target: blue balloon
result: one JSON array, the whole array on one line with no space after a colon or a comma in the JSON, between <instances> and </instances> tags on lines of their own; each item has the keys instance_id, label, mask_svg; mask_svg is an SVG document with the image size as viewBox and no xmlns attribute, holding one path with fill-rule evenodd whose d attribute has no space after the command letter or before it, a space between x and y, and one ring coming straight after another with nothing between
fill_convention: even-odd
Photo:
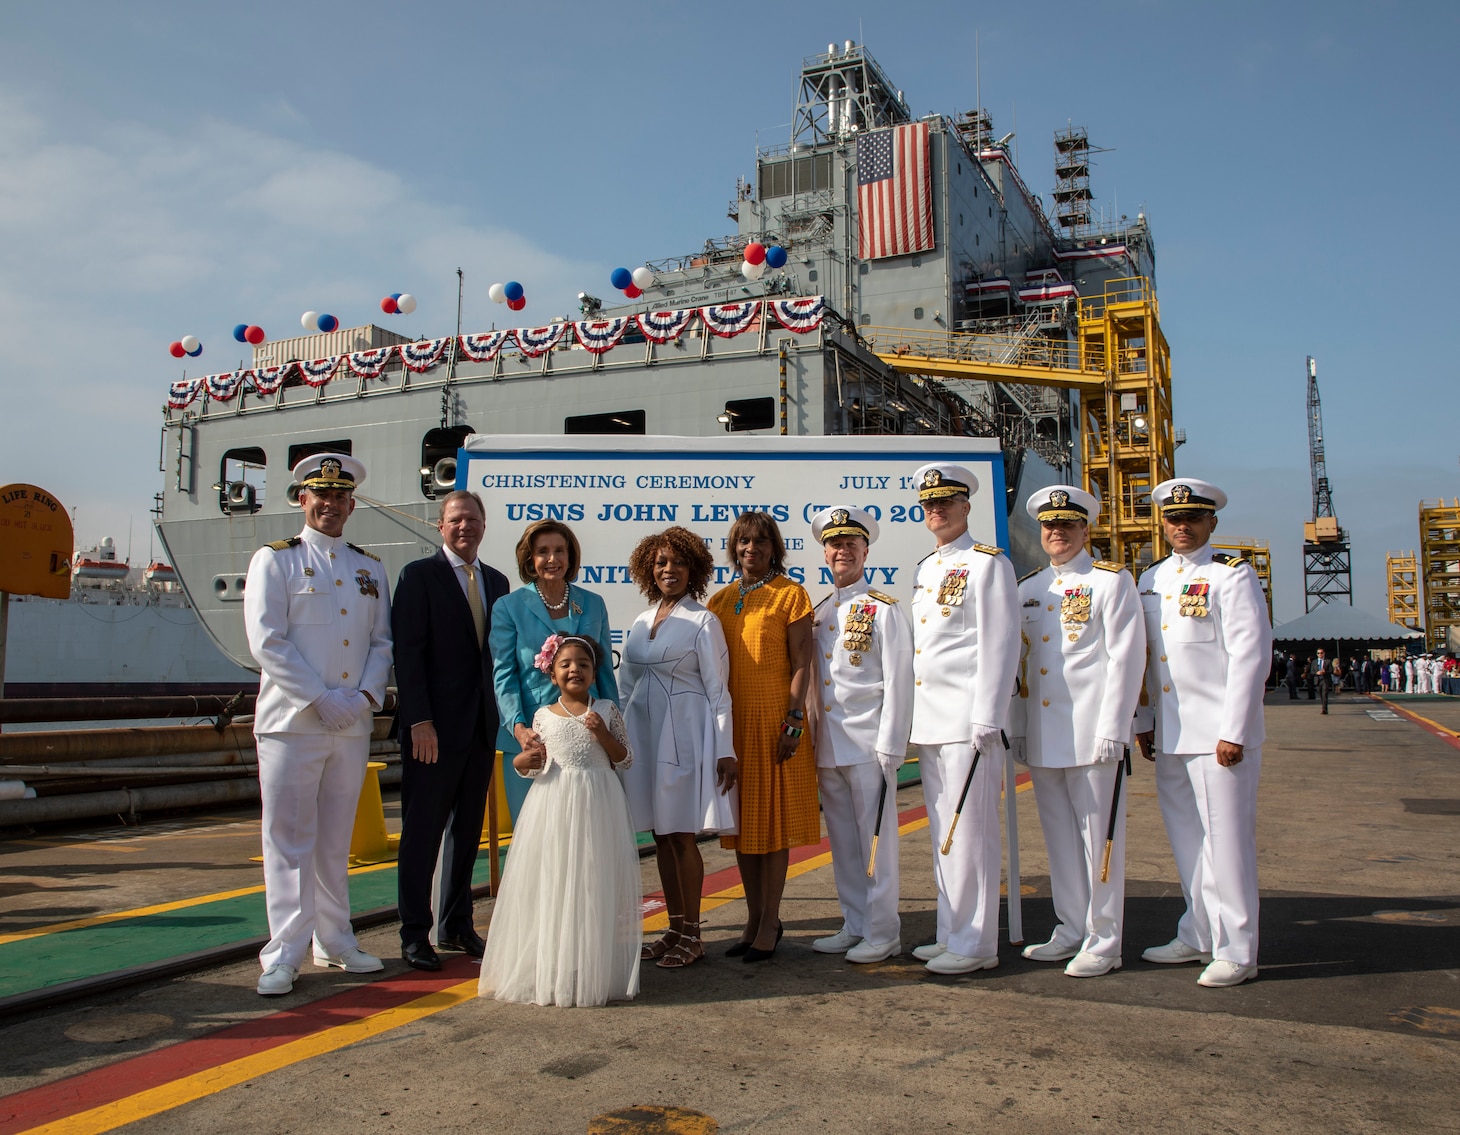
<instances>
[{"instance_id":1,"label":"blue balloon","mask_svg":"<svg viewBox=\"0 0 1460 1135\"><path fill-rule=\"evenodd\" d=\"M391 298L398 301L403 293L392 293Z\"/></svg>"},{"instance_id":2,"label":"blue balloon","mask_svg":"<svg viewBox=\"0 0 1460 1135\"><path fill-rule=\"evenodd\" d=\"M189 357L193 357L195 358L201 355L203 350L201 343L195 351L186 352Z\"/></svg>"},{"instance_id":3,"label":"blue balloon","mask_svg":"<svg viewBox=\"0 0 1460 1135\"><path fill-rule=\"evenodd\" d=\"M615 289L623 290L629 287L632 283L632 273L626 268L620 267L613 270L610 277L611 284Z\"/></svg>"},{"instance_id":4,"label":"blue balloon","mask_svg":"<svg viewBox=\"0 0 1460 1135\"><path fill-rule=\"evenodd\" d=\"M516 281L508 281L504 287L504 292L507 299L514 302L523 298L525 291L522 284Z\"/></svg>"},{"instance_id":5,"label":"blue balloon","mask_svg":"<svg viewBox=\"0 0 1460 1135\"><path fill-rule=\"evenodd\" d=\"M240 323L233 328L233 336L237 342L243 343L247 342L246 336L247 324Z\"/></svg>"},{"instance_id":6,"label":"blue balloon","mask_svg":"<svg viewBox=\"0 0 1460 1135\"><path fill-rule=\"evenodd\" d=\"M786 251L783 247L777 245L769 248L766 254L766 264L773 269L778 269L783 267L787 263L788 255Z\"/></svg>"},{"instance_id":7,"label":"blue balloon","mask_svg":"<svg viewBox=\"0 0 1460 1135\"><path fill-rule=\"evenodd\" d=\"M332 315L326 314L321 314L317 321L317 326L321 332L332 332L339 326L339 322L337 318Z\"/></svg>"}]
</instances>

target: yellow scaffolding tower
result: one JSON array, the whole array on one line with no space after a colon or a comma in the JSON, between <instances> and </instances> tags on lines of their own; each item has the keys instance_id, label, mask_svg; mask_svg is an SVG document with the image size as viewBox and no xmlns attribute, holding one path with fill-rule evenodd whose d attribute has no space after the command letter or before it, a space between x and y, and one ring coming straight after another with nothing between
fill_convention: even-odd
<instances>
[{"instance_id":1,"label":"yellow scaffolding tower","mask_svg":"<svg viewBox=\"0 0 1460 1135\"><path fill-rule=\"evenodd\" d=\"M899 372L933 377L1068 388L1081 393L1082 486L1103 501L1100 522L1091 526L1091 541L1099 555L1139 570L1164 554L1164 539L1149 494L1155 485L1174 476L1175 433L1172 426L1170 350L1159 324L1158 304L1151 284L1144 276L1108 281L1103 294L1079 300L1077 337L1073 343L1036 336L914 331L894 328L862 328L862 335L882 362Z\"/></svg>"},{"instance_id":2,"label":"yellow scaffolding tower","mask_svg":"<svg viewBox=\"0 0 1460 1135\"><path fill-rule=\"evenodd\" d=\"M1453 640L1460 638L1460 499L1422 500L1419 511L1419 521L1424 599L1422 619L1427 635L1426 644L1430 651L1454 650L1460 643Z\"/></svg>"},{"instance_id":3,"label":"yellow scaffolding tower","mask_svg":"<svg viewBox=\"0 0 1460 1135\"><path fill-rule=\"evenodd\" d=\"M1417 557L1414 550L1389 552L1386 557L1386 569L1388 616L1390 622L1416 629L1420 627L1420 613Z\"/></svg>"},{"instance_id":4,"label":"yellow scaffolding tower","mask_svg":"<svg viewBox=\"0 0 1460 1135\"><path fill-rule=\"evenodd\" d=\"M1237 537L1220 540L1213 540L1210 545L1214 550L1223 551L1240 556L1252 565L1258 577L1266 600L1269 622L1272 623L1272 593L1270 552L1268 541Z\"/></svg>"}]
</instances>

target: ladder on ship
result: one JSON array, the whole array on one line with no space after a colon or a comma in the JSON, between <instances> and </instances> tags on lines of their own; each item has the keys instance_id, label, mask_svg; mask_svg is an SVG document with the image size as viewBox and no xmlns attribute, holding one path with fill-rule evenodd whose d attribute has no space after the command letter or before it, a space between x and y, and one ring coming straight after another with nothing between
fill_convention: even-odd
<instances>
[{"instance_id":1,"label":"ladder on ship","mask_svg":"<svg viewBox=\"0 0 1460 1135\"><path fill-rule=\"evenodd\" d=\"M1103 502L1099 523L1091 526L1091 540L1098 554L1139 571L1165 553L1158 515L1149 498L1154 485L1173 476L1177 438L1172 424L1169 346L1160 328L1158 304L1152 286L1143 276L1109 281L1101 295L1080 298L1074 339L1052 339L1039 334L1039 321L1032 315L1019 330L1006 334L919 331L876 327L861 328L863 337L882 362L896 371L930 378L1072 389L1080 394L1082 486Z\"/></svg>"}]
</instances>

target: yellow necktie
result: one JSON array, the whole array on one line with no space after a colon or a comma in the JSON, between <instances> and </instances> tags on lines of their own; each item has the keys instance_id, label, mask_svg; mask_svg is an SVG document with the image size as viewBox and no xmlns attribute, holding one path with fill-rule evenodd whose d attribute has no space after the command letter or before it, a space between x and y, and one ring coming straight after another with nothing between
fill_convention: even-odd
<instances>
[{"instance_id":1,"label":"yellow necktie","mask_svg":"<svg viewBox=\"0 0 1460 1135\"><path fill-rule=\"evenodd\" d=\"M476 637L479 647L483 643L486 629L486 618L480 589L477 583L476 571L473 565L469 564L462 565L468 577L467 598L475 629Z\"/></svg>"}]
</instances>

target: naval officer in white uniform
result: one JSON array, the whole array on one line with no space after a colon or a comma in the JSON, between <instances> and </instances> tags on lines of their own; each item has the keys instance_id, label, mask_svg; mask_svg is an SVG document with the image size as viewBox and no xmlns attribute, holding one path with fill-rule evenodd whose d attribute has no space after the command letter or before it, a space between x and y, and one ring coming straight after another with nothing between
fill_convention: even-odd
<instances>
[{"instance_id":1,"label":"naval officer in white uniform","mask_svg":"<svg viewBox=\"0 0 1460 1135\"><path fill-rule=\"evenodd\" d=\"M1146 961L1163 963L1208 962L1198 984L1210 987L1236 986L1256 976L1258 943L1257 792L1264 736L1263 693L1271 656L1272 632L1261 587L1254 569L1241 558L1213 552L1208 544L1227 499L1221 489L1204 481L1184 477L1160 483L1151 493L1173 554L1148 567L1138 583L1149 645L1143 704L1137 713L1137 738L1143 755L1156 763L1158 797L1187 907L1171 943L1144 951Z\"/></svg>"},{"instance_id":2,"label":"naval officer in white uniform","mask_svg":"<svg viewBox=\"0 0 1460 1135\"><path fill-rule=\"evenodd\" d=\"M910 626L896 599L869 586L863 573L870 545L878 538L878 525L870 513L857 508L837 507L821 510L811 520L812 535L822 546L835 589L814 608L813 621L816 674L811 697L818 783L831 849L835 881L844 923L839 933L813 941L814 951L845 954L847 962L871 964L901 953L896 776L905 758L912 719L913 646Z\"/></svg>"},{"instance_id":3,"label":"naval officer in white uniform","mask_svg":"<svg viewBox=\"0 0 1460 1135\"><path fill-rule=\"evenodd\" d=\"M979 488L974 473L959 465L928 464L919 469L914 478L925 519L938 547L917 566L911 609L914 644L914 706L911 739L923 779L938 892L936 940L912 951L936 974L958 974L996 967L1000 894L1001 846L998 807L1006 762L1003 737L1019 656L1019 612L1014 569L998 547L975 542L967 531L971 497ZM977 752L981 755L947 856L940 852Z\"/></svg>"},{"instance_id":4,"label":"naval officer in white uniform","mask_svg":"<svg viewBox=\"0 0 1460 1135\"><path fill-rule=\"evenodd\" d=\"M1026 511L1040 523L1042 545L1051 565L1024 577L1019 583L1022 649L1019 692L1013 700L1008 731L1016 758L1029 766L1049 860L1052 896L1058 922L1049 941L1025 948L1024 957L1041 961L1069 961L1064 972L1073 977L1096 977L1121 967L1126 793L1115 795L1124 766L1145 664L1145 631L1134 577L1117 563L1094 559L1086 549L1089 523L1099 515L1096 497L1073 486L1055 485L1038 491L1026 500ZM1117 810L1107 878L1101 881L1112 806Z\"/></svg>"},{"instance_id":5,"label":"naval officer in white uniform","mask_svg":"<svg viewBox=\"0 0 1460 1135\"><path fill-rule=\"evenodd\" d=\"M299 462L293 471L305 524L300 536L272 543L254 553L247 576L244 605L250 651L262 670L255 719L262 811L263 855L270 939L261 953L260 995L289 993L313 938L314 963L361 974L382 969L380 960L360 949L351 926L347 873L349 846L359 794L366 771L374 710L383 704L392 655L388 585L379 558L343 540L344 526L355 505L353 491L365 478L364 464L345 454L320 453Z\"/></svg>"}]
</instances>

